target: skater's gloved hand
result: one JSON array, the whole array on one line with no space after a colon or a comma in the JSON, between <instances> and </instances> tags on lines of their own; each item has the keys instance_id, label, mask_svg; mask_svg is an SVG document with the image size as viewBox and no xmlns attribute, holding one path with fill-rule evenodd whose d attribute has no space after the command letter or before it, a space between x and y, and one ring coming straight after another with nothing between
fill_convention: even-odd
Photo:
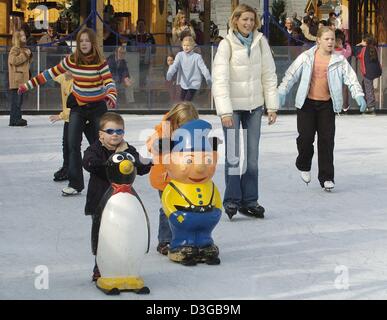
<instances>
[{"instance_id":1,"label":"skater's gloved hand","mask_svg":"<svg viewBox=\"0 0 387 320\"><path fill-rule=\"evenodd\" d=\"M363 113L366 111L367 105L365 100L363 96L359 96L355 98L355 99L357 103L360 107L360 112Z\"/></svg>"},{"instance_id":2,"label":"skater's gloved hand","mask_svg":"<svg viewBox=\"0 0 387 320\"><path fill-rule=\"evenodd\" d=\"M26 92L27 91L28 91L27 87L23 84L19 86L18 90L18 94L20 95Z\"/></svg>"},{"instance_id":3,"label":"skater's gloved hand","mask_svg":"<svg viewBox=\"0 0 387 320\"><path fill-rule=\"evenodd\" d=\"M281 108L285 105L286 101L286 95L284 94L279 93L279 108Z\"/></svg>"}]
</instances>

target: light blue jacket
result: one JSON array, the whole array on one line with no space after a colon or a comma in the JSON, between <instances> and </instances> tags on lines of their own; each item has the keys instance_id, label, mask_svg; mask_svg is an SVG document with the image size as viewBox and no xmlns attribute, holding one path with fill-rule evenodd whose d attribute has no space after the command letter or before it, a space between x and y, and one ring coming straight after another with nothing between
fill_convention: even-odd
<instances>
[{"instance_id":1,"label":"light blue jacket","mask_svg":"<svg viewBox=\"0 0 387 320\"><path fill-rule=\"evenodd\" d=\"M173 64L169 66L166 78L169 82L177 71L177 82L181 87L181 88L186 90L191 89L199 89L201 85L202 77L202 73L207 83L211 87L211 75L204 62L201 55L192 51L188 53L181 51L176 56Z\"/></svg>"},{"instance_id":2,"label":"light blue jacket","mask_svg":"<svg viewBox=\"0 0 387 320\"><path fill-rule=\"evenodd\" d=\"M342 87L343 83L347 85L353 98L364 96L362 88L358 81L356 74L344 56L333 53L328 66L328 85L333 104L333 110L338 113L342 111L343 102ZM297 57L297 58L288 69L278 89L279 94L284 95L288 94L295 83L301 78L297 92L295 102L295 106L300 109L301 109L308 95L313 69L316 49L318 48L314 46Z\"/></svg>"}]
</instances>

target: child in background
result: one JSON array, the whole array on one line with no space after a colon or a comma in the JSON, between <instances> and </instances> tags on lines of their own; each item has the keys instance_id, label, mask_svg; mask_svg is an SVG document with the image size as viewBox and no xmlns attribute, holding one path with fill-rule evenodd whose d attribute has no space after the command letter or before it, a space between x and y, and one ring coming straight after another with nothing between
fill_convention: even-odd
<instances>
[{"instance_id":1,"label":"child in background","mask_svg":"<svg viewBox=\"0 0 387 320\"><path fill-rule=\"evenodd\" d=\"M170 81L166 80L166 86L167 86L170 97L170 101L173 103L175 103L180 100L180 88L176 83L177 75L174 75ZM166 65L167 67L165 71L165 73L168 72L168 69L170 65L172 65L175 59L175 57L173 54L169 54L167 57Z\"/></svg>"},{"instance_id":2,"label":"child in background","mask_svg":"<svg viewBox=\"0 0 387 320\"><path fill-rule=\"evenodd\" d=\"M10 110L9 126L26 126L28 122L24 119L22 119L22 114L21 109L23 101L23 94L18 95L18 89L20 85L29 80L30 64L32 61L32 55L31 50L26 47L26 33L22 30L14 32L12 39L12 46L8 56L9 84L9 90L11 103Z\"/></svg>"},{"instance_id":3,"label":"child in background","mask_svg":"<svg viewBox=\"0 0 387 320\"><path fill-rule=\"evenodd\" d=\"M335 46L335 52L343 56L348 60L352 55L352 50L350 45L347 41L346 43L346 38L344 33L342 30L337 29L335 32L336 41ZM347 86L343 85L343 111L346 112L349 108L350 107L349 102L349 92Z\"/></svg>"},{"instance_id":4,"label":"child in background","mask_svg":"<svg viewBox=\"0 0 387 320\"><path fill-rule=\"evenodd\" d=\"M63 134L62 141L63 163L62 167L58 171L54 173L54 181L63 181L68 180L69 151L68 140L68 133L69 119L70 109L66 105L68 96L71 94L73 81L72 80L72 75L69 71L65 73L60 75L53 79L61 85L62 105L62 112L56 115L49 116L49 120L53 123L60 120L64 120Z\"/></svg>"},{"instance_id":5,"label":"child in background","mask_svg":"<svg viewBox=\"0 0 387 320\"><path fill-rule=\"evenodd\" d=\"M105 164L108 159L113 153L125 151L134 156L138 175L144 175L149 173L152 163L148 160L142 158L134 147L128 144L124 139L124 120L119 114L112 112L108 112L101 116L99 127L99 139L96 141L85 150L83 160L83 166L90 174L90 178L88 186L85 210L85 215L92 215L91 244L93 256L97 254L99 230L101 220L101 216L96 213L98 205L101 199L110 186L106 173ZM92 279L95 282L100 276L97 264L95 263Z\"/></svg>"},{"instance_id":6,"label":"child in background","mask_svg":"<svg viewBox=\"0 0 387 320\"><path fill-rule=\"evenodd\" d=\"M173 131L174 131L187 122L199 118L198 112L191 102L180 102L173 106L168 113L164 115L162 122L155 127L155 131L152 136L149 137L146 142L148 150L152 155L154 164L151 169L150 174L150 182L153 188L158 190L160 198L164 189L170 181L165 168L162 163L159 151L154 148L154 143L162 138L170 138ZM159 211L159 222L158 241L157 252L167 256L172 236L171 231L167 217L161 207Z\"/></svg>"},{"instance_id":7,"label":"child in background","mask_svg":"<svg viewBox=\"0 0 387 320\"><path fill-rule=\"evenodd\" d=\"M371 113L374 112L376 104L373 81L378 78L382 75L382 69L379 60L377 50L377 44L375 38L370 34L366 34L363 38L361 43L357 44L355 48L355 56L359 59L360 65L360 69L363 76L363 80L362 84L367 104L367 112Z\"/></svg>"},{"instance_id":8,"label":"child in background","mask_svg":"<svg viewBox=\"0 0 387 320\"><path fill-rule=\"evenodd\" d=\"M179 84L181 88L181 93L180 97L182 101L192 101L196 91L200 88L203 74L209 87L212 83L211 75L205 64L201 55L192 51L195 46L195 42L192 36L185 36L182 41L182 46L183 50L177 54L173 63L169 62L168 61L169 67L166 77L167 81L171 81L173 76L177 73L177 84Z\"/></svg>"}]
</instances>

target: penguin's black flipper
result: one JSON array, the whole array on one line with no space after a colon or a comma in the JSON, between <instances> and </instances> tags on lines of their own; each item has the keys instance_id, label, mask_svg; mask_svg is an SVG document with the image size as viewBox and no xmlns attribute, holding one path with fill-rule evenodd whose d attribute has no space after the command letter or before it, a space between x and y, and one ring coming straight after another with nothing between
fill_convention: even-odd
<instances>
[{"instance_id":1,"label":"penguin's black flipper","mask_svg":"<svg viewBox=\"0 0 387 320\"><path fill-rule=\"evenodd\" d=\"M148 243L146 253L149 253L150 245L150 227L149 218L144 205L134 188L132 185L132 189L133 195L137 198L141 205L143 209L144 214L147 222L148 238Z\"/></svg>"}]
</instances>

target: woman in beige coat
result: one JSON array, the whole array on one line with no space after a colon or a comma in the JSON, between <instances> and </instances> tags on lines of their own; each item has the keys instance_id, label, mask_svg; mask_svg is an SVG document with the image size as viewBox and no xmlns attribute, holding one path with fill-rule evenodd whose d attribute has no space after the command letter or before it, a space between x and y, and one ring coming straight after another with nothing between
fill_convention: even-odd
<instances>
[{"instance_id":1,"label":"woman in beige coat","mask_svg":"<svg viewBox=\"0 0 387 320\"><path fill-rule=\"evenodd\" d=\"M27 120L22 119L21 108L23 99L23 95L18 95L18 87L29 80L29 72L32 55L31 51L26 46L26 36L23 30L13 32L12 45L8 59L9 81L9 85L11 102L9 126L27 126Z\"/></svg>"}]
</instances>

